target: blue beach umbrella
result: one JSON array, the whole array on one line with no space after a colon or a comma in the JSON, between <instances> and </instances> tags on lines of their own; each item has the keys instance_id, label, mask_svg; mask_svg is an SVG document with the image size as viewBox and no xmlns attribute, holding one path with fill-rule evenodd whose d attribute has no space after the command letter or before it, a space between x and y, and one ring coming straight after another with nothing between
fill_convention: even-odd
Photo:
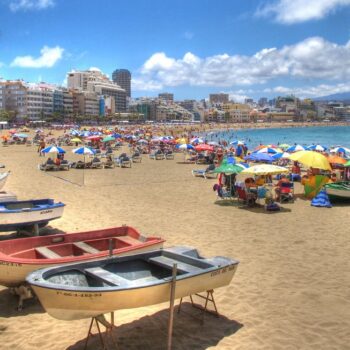
<instances>
[{"instance_id":1,"label":"blue beach umbrella","mask_svg":"<svg viewBox=\"0 0 350 350\"><path fill-rule=\"evenodd\" d=\"M323 151L327 150L327 147L317 144L318 145L311 145L306 148L306 150L317 151L319 151L323 152Z\"/></svg>"},{"instance_id":2,"label":"blue beach umbrella","mask_svg":"<svg viewBox=\"0 0 350 350\"><path fill-rule=\"evenodd\" d=\"M284 153L277 153L273 155L272 154L272 158L276 160L279 159L283 158L287 158L291 155L287 152L282 152Z\"/></svg>"},{"instance_id":3,"label":"blue beach umbrella","mask_svg":"<svg viewBox=\"0 0 350 350\"><path fill-rule=\"evenodd\" d=\"M329 151L332 153L350 153L350 149L345 147L337 147L332 149Z\"/></svg>"},{"instance_id":4,"label":"blue beach umbrella","mask_svg":"<svg viewBox=\"0 0 350 350\"><path fill-rule=\"evenodd\" d=\"M266 153L251 153L251 154L243 159L250 161L265 162L271 162L274 160L271 155L270 155Z\"/></svg>"},{"instance_id":5,"label":"blue beach umbrella","mask_svg":"<svg viewBox=\"0 0 350 350\"><path fill-rule=\"evenodd\" d=\"M44 153L60 153L58 154L66 153L66 151L60 147L56 146L49 146L45 148L41 151Z\"/></svg>"},{"instance_id":6,"label":"blue beach umbrella","mask_svg":"<svg viewBox=\"0 0 350 350\"><path fill-rule=\"evenodd\" d=\"M230 142L230 145L245 145L245 142L240 140L237 140Z\"/></svg>"},{"instance_id":7,"label":"blue beach umbrella","mask_svg":"<svg viewBox=\"0 0 350 350\"><path fill-rule=\"evenodd\" d=\"M77 148L71 151L75 154L86 155L91 155L95 154L95 151L92 149L88 147L80 147L78 148Z\"/></svg>"},{"instance_id":8,"label":"blue beach umbrella","mask_svg":"<svg viewBox=\"0 0 350 350\"><path fill-rule=\"evenodd\" d=\"M294 145L286 149L286 152L290 153L294 152L301 151L305 150L305 147L301 145Z\"/></svg>"},{"instance_id":9,"label":"blue beach umbrella","mask_svg":"<svg viewBox=\"0 0 350 350\"><path fill-rule=\"evenodd\" d=\"M20 138L28 138L28 135L24 133L15 133L13 136Z\"/></svg>"},{"instance_id":10,"label":"blue beach umbrella","mask_svg":"<svg viewBox=\"0 0 350 350\"><path fill-rule=\"evenodd\" d=\"M264 153L275 154L279 152L277 151L276 150L276 149L268 147L263 147L265 148L262 148L258 150L253 152L254 153Z\"/></svg>"},{"instance_id":11,"label":"blue beach umbrella","mask_svg":"<svg viewBox=\"0 0 350 350\"><path fill-rule=\"evenodd\" d=\"M184 150L193 149L195 148L191 145L189 144L179 144L181 145L177 145L176 148Z\"/></svg>"}]
</instances>

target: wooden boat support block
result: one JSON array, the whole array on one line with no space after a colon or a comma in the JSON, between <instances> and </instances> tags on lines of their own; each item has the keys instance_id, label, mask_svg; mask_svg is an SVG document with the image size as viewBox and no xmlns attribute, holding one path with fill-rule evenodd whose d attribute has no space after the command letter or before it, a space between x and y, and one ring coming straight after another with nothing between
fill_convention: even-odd
<instances>
[{"instance_id":1,"label":"wooden boat support block","mask_svg":"<svg viewBox=\"0 0 350 350\"><path fill-rule=\"evenodd\" d=\"M125 285L129 284L129 280L122 278L122 277L112 273L100 267L93 267L95 268L90 268L84 269L85 272L92 277L96 278L114 286Z\"/></svg>"},{"instance_id":2,"label":"wooden boat support block","mask_svg":"<svg viewBox=\"0 0 350 350\"><path fill-rule=\"evenodd\" d=\"M93 254L95 254L101 252L97 249L84 242L77 242L73 243L74 246L86 252L86 253Z\"/></svg>"},{"instance_id":3,"label":"wooden boat support block","mask_svg":"<svg viewBox=\"0 0 350 350\"><path fill-rule=\"evenodd\" d=\"M177 270L184 272L193 273L197 273L201 271L203 271L204 270L200 268L186 263L181 262L177 260L173 259L163 256L157 256L159 257L154 257L149 259L148 261L167 268L172 269L174 264L177 264Z\"/></svg>"},{"instance_id":4,"label":"wooden boat support block","mask_svg":"<svg viewBox=\"0 0 350 350\"><path fill-rule=\"evenodd\" d=\"M43 256L48 259L54 259L61 258L63 257L59 255L53 251L46 247L38 247L34 249Z\"/></svg>"}]
</instances>

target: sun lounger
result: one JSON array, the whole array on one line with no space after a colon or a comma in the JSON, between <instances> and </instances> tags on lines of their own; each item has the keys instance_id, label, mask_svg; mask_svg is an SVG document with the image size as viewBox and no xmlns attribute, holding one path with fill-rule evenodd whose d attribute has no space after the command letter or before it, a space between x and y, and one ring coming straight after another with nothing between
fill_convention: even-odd
<instances>
[{"instance_id":1,"label":"sun lounger","mask_svg":"<svg viewBox=\"0 0 350 350\"><path fill-rule=\"evenodd\" d=\"M131 157L131 158L134 163L139 162L143 161L142 160L142 157L140 153L139 152L135 152Z\"/></svg>"},{"instance_id":2,"label":"sun lounger","mask_svg":"<svg viewBox=\"0 0 350 350\"><path fill-rule=\"evenodd\" d=\"M205 169L196 169L192 170L192 175L196 177L203 177L206 179L211 178L215 178L217 177L217 173L214 173L215 165L211 165Z\"/></svg>"},{"instance_id":3,"label":"sun lounger","mask_svg":"<svg viewBox=\"0 0 350 350\"><path fill-rule=\"evenodd\" d=\"M103 168L103 164L100 159L96 158L94 158L91 163L91 169L101 169Z\"/></svg>"},{"instance_id":4,"label":"sun lounger","mask_svg":"<svg viewBox=\"0 0 350 350\"><path fill-rule=\"evenodd\" d=\"M62 160L59 166L59 170L69 170L70 166L70 163L66 160Z\"/></svg>"},{"instance_id":5,"label":"sun lounger","mask_svg":"<svg viewBox=\"0 0 350 350\"><path fill-rule=\"evenodd\" d=\"M116 166L123 168L124 167L132 167L132 162L130 158L125 154L121 155L117 158L115 158L115 162Z\"/></svg>"},{"instance_id":6,"label":"sun lounger","mask_svg":"<svg viewBox=\"0 0 350 350\"><path fill-rule=\"evenodd\" d=\"M165 153L165 159L168 160L173 160L174 158L174 153L171 151L169 151Z\"/></svg>"},{"instance_id":7,"label":"sun lounger","mask_svg":"<svg viewBox=\"0 0 350 350\"><path fill-rule=\"evenodd\" d=\"M112 161L114 160L106 160L103 164L104 168L114 168L115 166L115 162Z\"/></svg>"},{"instance_id":8,"label":"sun lounger","mask_svg":"<svg viewBox=\"0 0 350 350\"><path fill-rule=\"evenodd\" d=\"M46 164L48 163L44 163L39 165L39 169L43 171L50 171L59 170L59 168L56 164L52 163Z\"/></svg>"}]
</instances>

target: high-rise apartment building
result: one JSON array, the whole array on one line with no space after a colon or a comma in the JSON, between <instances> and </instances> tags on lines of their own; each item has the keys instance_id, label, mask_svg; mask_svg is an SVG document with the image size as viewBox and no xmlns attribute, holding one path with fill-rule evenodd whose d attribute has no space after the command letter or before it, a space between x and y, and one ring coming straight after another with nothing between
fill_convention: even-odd
<instances>
[{"instance_id":1,"label":"high-rise apartment building","mask_svg":"<svg viewBox=\"0 0 350 350\"><path fill-rule=\"evenodd\" d=\"M117 84L126 91L126 96L130 98L131 96L131 74L129 70L125 69L116 69L112 74L112 78L113 82Z\"/></svg>"},{"instance_id":2,"label":"high-rise apartment building","mask_svg":"<svg viewBox=\"0 0 350 350\"><path fill-rule=\"evenodd\" d=\"M17 80L19 81L0 81L1 109L13 112L17 117L21 118L25 116L27 112L26 103L27 93L26 95L27 89L23 81Z\"/></svg>"},{"instance_id":3,"label":"high-rise apartment building","mask_svg":"<svg viewBox=\"0 0 350 350\"><path fill-rule=\"evenodd\" d=\"M68 88L73 89L80 91L86 92L95 93L98 98L101 96L106 97L113 97L115 102L115 112L126 112L126 91L117 84L108 79L109 78L98 69L91 69L86 71L73 71L68 74L67 80L67 84Z\"/></svg>"}]
</instances>

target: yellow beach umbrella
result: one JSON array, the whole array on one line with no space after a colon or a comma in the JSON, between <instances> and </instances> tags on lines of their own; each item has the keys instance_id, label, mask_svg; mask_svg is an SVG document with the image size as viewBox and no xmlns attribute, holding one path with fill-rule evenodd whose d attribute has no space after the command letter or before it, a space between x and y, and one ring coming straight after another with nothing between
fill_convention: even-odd
<instances>
[{"instance_id":1,"label":"yellow beach umbrella","mask_svg":"<svg viewBox=\"0 0 350 350\"><path fill-rule=\"evenodd\" d=\"M186 144L187 142L188 141L184 138L179 138L181 139L176 140L176 143L181 144Z\"/></svg>"},{"instance_id":2,"label":"yellow beach umbrella","mask_svg":"<svg viewBox=\"0 0 350 350\"><path fill-rule=\"evenodd\" d=\"M287 173L290 171L286 168L274 165L266 164L260 164L244 169L241 173L241 174L260 175L271 175L276 174Z\"/></svg>"},{"instance_id":3,"label":"yellow beach umbrella","mask_svg":"<svg viewBox=\"0 0 350 350\"><path fill-rule=\"evenodd\" d=\"M325 156L318 152L312 151L299 151L289 156L288 158L294 161L297 161L307 166L314 168L325 170L331 170L331 168L330 164L328 160Z\"/></svg>"},{"instance_id":4,"label":"yellow beach umbrella","mask_svg":"<svg viewBox=\"0 0 350 350\"><path fill-rule=\"evenodd\" d=\"M81 142L79 143L83 142L78 138L74 138L70 140L72 141L70 142Z\"/></svg>"}]
</instances>

